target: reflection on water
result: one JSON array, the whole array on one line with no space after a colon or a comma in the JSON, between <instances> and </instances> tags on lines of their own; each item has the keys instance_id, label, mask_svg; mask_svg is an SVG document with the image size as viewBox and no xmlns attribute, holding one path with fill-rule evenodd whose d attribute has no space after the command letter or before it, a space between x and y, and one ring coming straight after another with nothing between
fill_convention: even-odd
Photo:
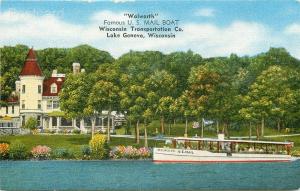
<instances>
[{"instance_id":1,"label":"reflection on water","mask_svg":"<svg viewBox=\"0 0 300 191\"><path fill-rule=\"evenodd\" d=\"M208 189L241 189L245 190L262 189L270 189L291 190L300 188L300 160L289 163L262 163L198 164L155 164L149 161L0 161L0 190L46 190L104 190L183 190L187 189L191 190Z\"/></svg>"}]
</instances>

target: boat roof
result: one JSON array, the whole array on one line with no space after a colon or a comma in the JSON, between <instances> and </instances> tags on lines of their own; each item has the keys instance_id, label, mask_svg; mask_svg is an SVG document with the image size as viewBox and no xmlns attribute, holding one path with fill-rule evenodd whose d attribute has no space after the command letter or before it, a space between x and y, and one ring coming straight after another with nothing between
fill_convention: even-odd
<instances>
[{"instance_id":1,"label":"boat roof","mask_svg":"<svg viewBox=\"0 0 300 191\"><path fill-rule=\"evenodd\" d=\"M240 143L249 143L266 144L283 145L290 145L294 143L292 142L283 142L267 141L249 140L239 140L227 139L221 140L223 139L209 138L192 138L180 137L176 137L172 139L179 141L181 140L196 141L200 141L223 142Z\"/></svg>"}]
</instances>

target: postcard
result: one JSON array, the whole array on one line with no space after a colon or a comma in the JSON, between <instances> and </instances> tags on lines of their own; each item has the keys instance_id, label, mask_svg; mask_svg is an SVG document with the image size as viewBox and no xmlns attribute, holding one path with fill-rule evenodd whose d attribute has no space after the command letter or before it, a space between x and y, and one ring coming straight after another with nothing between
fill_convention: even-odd
<instances>
[{"instance_id":1,"label":"postcard","mask_svg":"<svg viewBox=\"0 0 300 191\"><path fill-rule=\"evenodd\" d=\"M0 6L0 190L155 190L159 191L184 190L300 190L300 10L300 0L273 1L211 0L157 0L153 1L135 0L17 1L2 0Z\"/></svg>"}]
</instances>

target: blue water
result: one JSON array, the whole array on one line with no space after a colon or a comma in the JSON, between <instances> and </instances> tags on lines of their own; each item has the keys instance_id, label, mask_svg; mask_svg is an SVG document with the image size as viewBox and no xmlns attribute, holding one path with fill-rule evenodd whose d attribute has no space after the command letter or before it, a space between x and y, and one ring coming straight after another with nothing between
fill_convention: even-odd
<instances>
[{"instance_id":1,"label":"blue water","mask_svg":"<svg viewBox=\"0 0 300 191\"><path fill-rule=\"evenodd\" d=\"M300 188L300 161L288 163L261 163L199 164L155 164L150 161L0 161L0 190L158 190L189 190L212 189L236 189L251 190L255 189L266 190L274 189L281 190L292 190Z\"/></svg>"}]
</instances>

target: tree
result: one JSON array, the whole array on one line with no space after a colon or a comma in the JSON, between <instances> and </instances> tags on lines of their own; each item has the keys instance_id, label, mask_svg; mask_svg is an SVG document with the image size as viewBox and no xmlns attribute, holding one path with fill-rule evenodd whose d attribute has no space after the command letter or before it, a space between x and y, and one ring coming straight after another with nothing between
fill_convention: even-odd
<instances>
[{"instance_id":1,"label":"tree","mask_svg":"<svg viewBox=\"0 0 300 191\"><path fill-rule=\"evenodd\" d=\"M295 80L294 76L298 76L298 73L290 70L283 67L277 66L270 66L267 70L263 71L261 75L257 79L255 83L251 86L250 90L249 95L251 102L250 107L253 107L255 112L258 114L261 119L261 134L263 137L264 133L265 119L268 117L274 117L277 122L278 131L280 131L280 125L284 119L289 115L290 108L293 108L293 105L297 104L296 95L295 91L291 85L291 79Z\"/></svg>"},{"instance_id":2,"label":"tree","mask_svg":"<svg viewBox=\"0 0 300 191\"><path fill-rule=\"evenodd\" d=\"M1 71L0 80L1 93L0 100L5 100L10 96L14 89L15 85L15 81L17 81L28 52L29 48L27 46L23 45L16 45L15 47L9 46L5 46L0 48L1 55L1 59L0 70Z\"/></svg>"},{"instance_id":3,"label":"tree","mask_svg":"<svg viewBox=\"0 0 300 191\"><path fill-rule=\"evenodd\" d=\"M176 86L177 82L174 75L170 74L167 72L163 70L161 71L155 71L149 78L145 79L144 83L146 88L148 92L152 92L157 95L157 99L158 98L156 102L157 103L157 107L156 110L159 111L158 104L159 106L159 100L162 99L166 99L162 97L174 96L174 90ZM164 134L164 116L160 111L160 119L161 133Z\"/></svg>"},{"instance_id":4,"label":"tree","mask_svg":"<svg viewBox=\"0 0 300 191\"><path fill-rule=\"evenodd\" d=\"M120 93L121 101L120 100L122 110L126 112L127 116L127 120L128 118L130 125L132 121L136 121L135 129L135 133L136 143L139 143L140 140L139 135L139 124L143 114L144 109L146 106L145 102L146 92L145 88L143 86L127 84L123 84L125 85L122 85L122 92Z\"/></svg>"},{"instance_id":5,"label":"tree","mask_svg":"<svg viewBox=\"0 0 300 191\"><path fill-rule=\"evenodd\" d=\"M94 84L88 98L88 102L90 107L89 111L93 111L97 113L102 113L102 111L107 110L108 112L107 139L108 143L110 140L110 127L111 113L114 109L115 110L117 111L120 107L120 84L119 75L120 77L119 69L117 65L110 64L108 63L109 64L104 64L100 65L96 72L94 73L92 77L95 83Z\"/></svg>"},{"instance_id":6,"label":"tree","mask_svg":"<svg viewBox=\"0 0 300 191\"><path fill-rule=\"evenodd\" d=\"M190 104L189 93L186 89L186 91L184 91L180 97L175 100L175 104L178 109L179 113L183 116L184 116L185 120L185 132L184 136L187 137L188 135L188 121L189 119L192 115L192 109L190 108Z\"/></svg>"},{"instance_id":7,"label":"tree","mask_svg":"<svg viewBox=\"0 0 300 191\"><path fill-rule=\"evenodd\" d=\"M203 60L201 56L189 50L190 51L184 52L174 52L169 54L164 57L164 62L163 69L176 77L177 83L176 88L174 94L175 94L174 98L179 97L184 90L185 90L188 85L188 79L190 72L191 68L198 65L203 64Z\"/></svg>"},{"instance_id":8,"label":"tree","mask_svg":"<svg viewBox=\"0 0 300 191\"><path fill-rule=\"evenodd\" d=\"M148 147L148 142L147 129L148 123L153 119L154 115L153 111L149 108L147 109L143 112L144 124L144 142L145 140L144 145L146 147Z\"/></svg>"},{"instance_id":9,"label":"tree","mask_svg":"<svg viewBox=\"0 0 300 191\"><path fill-rule=\"evenodd\" d=\"M66 117L69 118L75 118L82 119L91 115L90 111L85 108L89 108L88 98L90 94L93 81L91 77L88 74L84 73L80 73L78 74L68 74L62 88L61 92L59 93L60 103L60 109L65 112Z\"/></svg>"},{"instance_id":10,"label":"tree","mask_svg":"<svg viewBox=\"0 0 300 191\"><path fill-rule=\"evenodd\" d=\"M174 99L170 96L165 96L167 97L163 97L159 99L158 107L157 108L157 112L159 113L162 120L162 123L164 123L164 119L166 118L170 118L171 116L171 107L173 103L174 105ZM164 128L162 128L162 132L164 135ZM169 132L170 134L170 129Z\"/></svg>"},{"instance_id":11,"label":"tree","mask_svg":"<svg viewBox=\"0 0 300 191\"><path fill-rule=\"evenodd\" d=\"M187 93L188 93L189 105L191 109L192 113L198 120L198 122L201 118L205 118L205 114L206 116L210 107L210 103L211 103L209 99L215 94L217 85L220 83L221 78L219 73L212 70L206 65L202 66L199 66L192 69L191 72L189 79L189 89ZM204 128L202 124L201 127L201 137L203 137Z\"/></svg>"},{"instance_id":12,"label":"tree","mask_svg":"<svg viewBox=\"0 0 300 191\"><path fill-rule=\"evenodd\" d=\"M114 58L107 52L99 50L88 45L79 45L79 46L69 49L68 48L67 54L65 58L65 63L69 63L67 64L69 65L74 62L80 62L82 66L88 73L96 71L100 65L107 63L111 64L112 63L114 62Z\"/></svg>"},{"instance_id":13,"label":"tree","mask_svg":"<svg viewBox=\"0 0 300 191\"><path fill-rule=\"evenodd\" d=\"M103 110L108 110L108 117L107 136L107 140L109 143L110 139L110 119L111 113L115 107L118 103L119 99L119 87L117 86L113 83L108 81L100 80L95 83L95 84L92 89L88 100L89 105L96 111L101 114Z\"/></svg>"}]
</instances>

